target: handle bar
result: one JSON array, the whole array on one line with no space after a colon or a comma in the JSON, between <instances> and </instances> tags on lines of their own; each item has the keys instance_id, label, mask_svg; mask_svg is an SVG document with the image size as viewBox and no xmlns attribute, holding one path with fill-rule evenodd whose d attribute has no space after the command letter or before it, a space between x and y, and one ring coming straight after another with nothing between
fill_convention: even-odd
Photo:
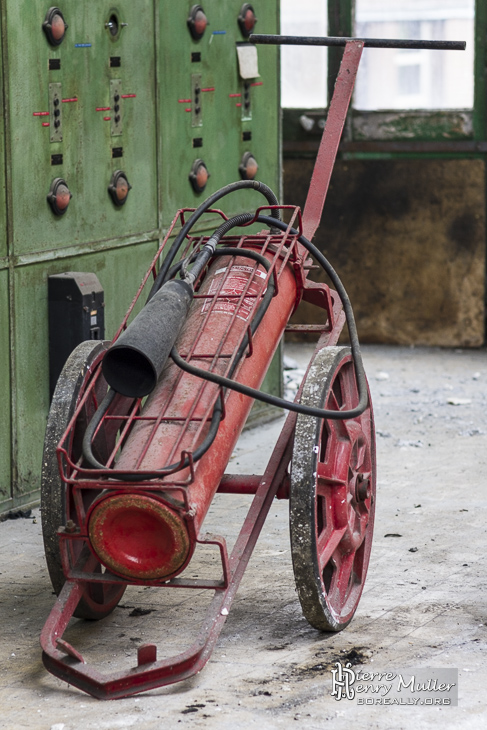
<instances>
[{"instance_id":1,"label":"handle bar","mask_svg":"<svg viewBox=\"0 0 487 730\"><path fill-rule=\"evenodd\" d=\"M359 38L327 37L289 36L258 34L252 34L249 39L250 42L258 44L301 45L326 46L345 46L347 42L356 41L362 41L365 47L384 48L447 50L465 50L466 46L466 41L440 41L418 40L381 39Z\"/></svg>"}]
</instances>

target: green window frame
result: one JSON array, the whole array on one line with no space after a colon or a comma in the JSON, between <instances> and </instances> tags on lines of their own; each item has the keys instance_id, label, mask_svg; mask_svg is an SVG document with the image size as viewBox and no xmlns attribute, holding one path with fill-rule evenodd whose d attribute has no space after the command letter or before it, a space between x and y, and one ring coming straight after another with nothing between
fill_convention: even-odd
<instances>
[{"instance_id":1,"label":"green window frame","mask_svg":"<svg viewBox=\"0 0 487 730\"><path fill-rule=\"evenodd\" d=\"M340 148L340 154L349 159L372 159L426 156L432 158L483 158L487 152L487 5L484 0L475 0L474 98L473 110L397 110L393 112L350 110L345 133ZM283 156L315 156L327 110L284 109L283 118ZM328 36L352 37L355 0L328 0ZM339 48L328 48L328 99L331 98L343 50ZM315 122L306 132L301 121L303 114Z\"/></svg>"}]
</instances>

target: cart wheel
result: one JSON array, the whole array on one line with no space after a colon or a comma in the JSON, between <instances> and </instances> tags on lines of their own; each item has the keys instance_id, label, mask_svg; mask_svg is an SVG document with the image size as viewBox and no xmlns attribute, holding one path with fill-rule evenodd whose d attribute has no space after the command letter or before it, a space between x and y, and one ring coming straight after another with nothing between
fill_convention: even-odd
<instances>
[{"instance_id":1,"label":"cart wheel","mask_svg":"<svg viewBox=\"0 0 487 730\"><path fill-rule=\"evenodd\" d=\"M53 397L47 423L44 445L41 485L41 512L46 561L54 591L59 594L65 582L57 531L74 515L74 505L70 504L65 486L61 480L56 453L56 448L64 433L79 401L90 379L90 374L102 358L109 342L84 341L70 355L59 377ZM88 584L74 614L77 618L98 619L105 617L116 607L124 592L125 586L96 583ZM85 428L94 413L94 404L89 398L77 423L72 438L73 457L75 461L79 457ZM100 377L97 392L98 403L107 392L107 383ZM80 551L82 543L73 542L74 549ZM95 569L101 571L101 565Z\"/></svg>"},{"instance_id":2,"label":"cart wheel","mask_svg":"<svg viewBox=\"0 0 487 730\"><path fill-rule=\"evenodd\" d=\"M349 624L359 603L367 572L373 533L376 482L374 421L369 393L369 405L361 416L350 420L324 420L302 415L297 417L291 473L290 510L290 531L292 555L296 586L304 615L314 628L326 631L340 631ZM353 361L348 347L328 347L318 353L306 378L301 403L333 410L347 410L357 406L358 396Z\"/></svg>"}]
</instances>

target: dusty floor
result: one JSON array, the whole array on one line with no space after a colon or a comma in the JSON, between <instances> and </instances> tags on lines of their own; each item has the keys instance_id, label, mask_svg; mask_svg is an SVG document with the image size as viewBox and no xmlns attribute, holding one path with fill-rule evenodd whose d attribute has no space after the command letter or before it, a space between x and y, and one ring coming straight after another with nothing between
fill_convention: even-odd
<instances>
[{"instance_id":1,"label":"dusty floor","mask_svg":"<svg viewBox=\"0 0 487 730\"><path fill-rule=\"evenodd\" d=\"M54 600L44 563L39 512L33 518L0 523L0 727L15 730L26 728L59 730L147 728L335 728L416 728L483 728L487 726L487 664L486 517L487 419L487 352L365 346L364 358L373 398L378 436L378 493L375 538L366 586L355 619L342 634L320 635L303 619L293 583L285 502L275 501L213 656L199 676L175 686L104 704L48 675L42 666L38 636ZM170 654L180 648L177 641L189 641L207 596L177 590L162 595L150 589L129 589L111 618L97 624L75 621L68 638L89 658L112 668L122 661L133 666L138 644L153 640ZM336 701L331 695L331 666L337 659L359 661L364 671L392 671L428 667L459 668L459 707L361 706L347 699ZM262 470L281 427L282 420L245 433L232 460L232 471L252 473ZM221 495L215 502L208 526L234 537L248 503L247 498ZM292 346L287 353L301 362L307 347ZM153 610L145 615L131 615L134 608Z\"/></svg>"}]
</instances>

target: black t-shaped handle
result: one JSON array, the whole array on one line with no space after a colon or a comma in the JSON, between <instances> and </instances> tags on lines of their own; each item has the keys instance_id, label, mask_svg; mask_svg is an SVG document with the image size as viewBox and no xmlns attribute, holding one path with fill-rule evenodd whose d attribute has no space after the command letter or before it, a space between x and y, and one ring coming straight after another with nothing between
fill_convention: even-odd
<instances>
[{"instance_id":1,"label":"black t-shaped handle","mask_svg":"<svg viewBox=\"0 0 487 730\"><path fill-rule=\"evenodd\" d=\"M249 39L250 43L263 44L294 45L327 46L345 46L347 42L354 41L362 41L365 47L382 48L415 49L418 50L465 50L466 46L466 41L444 41L414 40L384 39L328 37L291 36L256 34L252 34Z\"/></svg>"}]
</instances>

